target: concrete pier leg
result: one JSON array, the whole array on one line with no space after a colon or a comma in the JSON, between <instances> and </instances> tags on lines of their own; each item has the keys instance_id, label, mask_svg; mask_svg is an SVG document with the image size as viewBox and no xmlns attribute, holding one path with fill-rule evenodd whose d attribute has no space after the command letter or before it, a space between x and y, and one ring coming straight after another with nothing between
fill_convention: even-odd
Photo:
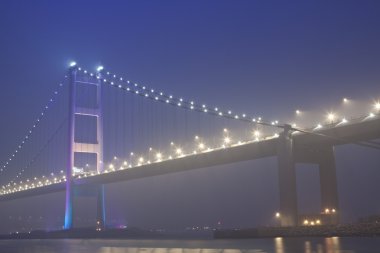
<instances>
[{"instance_id":1,"label":"concrete pier leg","mask_svg":"<svg viewBox=\"0 0 380 253\"><path fill-rule=\"evenodd\" d=\"M297 203L296 180L296 175L294 158L293 153L293 143L290 128L288 125L284 130L284 132L280 134L277 150L278 156L279 178L280 204L281 226L296 226L298 217Z\"/></svg>"},{"instance_id":2,"label":"concrete pier leg","mask_svg":"<svg viewBox=\"0 0 380 253\"><path fill-rule=\"evenodd\" d=\"M322 212L327 212L335 217L330 221L333 223L338 223L338 198L337 181L334 151L333 147L326 147L321 149L319 161L320 184L321 194L321 204Z\"/></svg>"},{"instance_id":3,"label":"concrete pier leg","mask_svg":"<svg viewBox=\"0 0 380 253\"><path fill-rule=\"evenodd\" d=\"M75 108L76 91L75 87L76 75L76 67L70 68L69 92L69 112L68 119L69 117L68 136L68 158L66 168L66 189L65 210L65 214L64 229L71 229L73 226L73 200L74 194L72 180L72 170L74 166L74 154L73 150L74 142L74 138L75 116L74 112Z\"/></svg>"},{"instance_id":4,"label":"concrete pier leg","mask_svg":"<svg viewBox=\"0 0 380 253\"><path fill-rule=\"evenodd\" d=\"M104 185L100 185L99 188L97 198L97 227L100 228L105 228L106 221L105 220L105 206L104 189Z\"/></svg>"}]
</instances>

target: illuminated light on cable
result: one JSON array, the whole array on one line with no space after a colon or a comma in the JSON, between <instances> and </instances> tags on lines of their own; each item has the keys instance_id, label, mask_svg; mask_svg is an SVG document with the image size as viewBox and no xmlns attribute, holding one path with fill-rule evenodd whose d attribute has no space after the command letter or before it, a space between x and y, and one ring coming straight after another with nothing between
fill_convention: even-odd
<instances>
[{"instance_id":1,"label":"illuminated light on cable","mask_svg":"<svg viewBox=\"0 0 380 253\"><path fill-rule=\"evenodd\" d=\"M295 112L298 116L299 114L300 116L301 112L300 110L296 110Z\"/></svg>"},{"instance_id":2,"label":"illuminated light on cable","mask_svg":"<svg viewBox=\"0 0 380 253\"><path fill-rule=\"evenodd\" d=\"M132 156L134 156L134 153L132 152L129 154Z\"/></svg>"},{"instance_id":3,"label":"illuminated light on cable","mask_svg":"<svg viewBox=\"0 0 380 253\"><path fill-rule=\"evenodd\" d=\"M331 212L330 211L327 207L325 210L325 214L326 212L327 214Z\"/></svg>"},{"instance_id":4,"label":"illuminated light on cable","mask_svg":"<svg viewBox=\"0 0 380 253\"><path fill-rule=\"evenodd\" d=\"M206 147L205 146L203 143L199 143L198 147L200 147L198 148L202 150Z\"/></svg>"},{"instance_id":5,"label":"illuminated light on cable","mask_svg":"<svg viewBox=\"0 0 380 253\"><path fill-rule=\"evenodd\" d=\"M229 129L225 128L224 127L223 132L227 133L229 131L227 130Z\"/></svg>"},{"instance_id":6,"label":"illuminated light on cable","mask_svg":"<svg viewBox=\"0 0 380 253\"><path fill-rule=\"evenodd\" d=\"M192 101L189 103L192 105L194 105L194 102Z\"/></svg>"},{"instance_id":7,"label":"illuminated light on cable","mask_svg":"<svg viewBox=\"0 0 380 253\"><path fill-rule=\"evenodd\" d=\"M166 99L166 103L169 103L171 101L167 100Z\"/></svg>"},{"instance_id":8,"label":"illuminated light on cable","mask_svg":"<svg viewBox=\"0 0 380 253\"><path fill-rule=\"evenodd\" d=\"M176 150L176 154L179 155L183 154L182 153L182 149L181 148L177 148Z\"/></svg>"},{"instance_id":9,"label":"illuminated light on cable","mask_svg":"<svg viewBox=\"0 0 380 253\"><path fill-rule=\"evenodd\" d=\"M223 116L223 113L221 112L219 112L219 116Z\"/></svg>"},{"instance_id":10,"label":"illuminated light on cable","mask_svg":"<svg viewBox=\"0 0 380 253\"><path fill-rule=\"evenodd\" d=\"M73 61L69 63L70 68L71 67L74 67L78 64L74 61Z\"/></svg>"},{"instance_id":11,"label":"illuminated light on cable","mask_svg":"<svg viewBox=\"0 0 380 253\"><path fill-rule=\"evenodd\" d=\"M103 66L99 66L96 68L97 72L99 72L101 71L105 68ZM114 75L114 77L115 77L115 76Z\"/></svg>"},{"instance_id":12,"label":"illuminated light on cable","mask_svg":"<svg viewBox=\"0 0 380 253\"><path fill-rule=\"evenodd\" d=\"M237 115L235 115L235 119L239 119L239 116Z\"/></svg>"},{"instance_id":13,"label":"illuminated light on cable","mask_svg":"<svg viewBox=\"0 0 380 253\"><path fill-rule=\"evenodd\" d=\"M113 169L114 167L113 163L112 165L111 163L108 167L110 168L108 169Z\"/></svg>"},{"instance_id":14,"label":"illuminated light on cable","mask_svg":"<svg viewBox=\"0 0 380 253\"><path fill-rule=\"evenodd\" d=\"M219 111L218 110L217 106L216 108L214 108L215 111Z\"/></svg>"},{"instance_id":15,"label":"illuminated light on cable","mask_svg":"<svg viewBox=\"0 0 380 253\"><path fill-rule=\"evenodd\" d=\"M373 113L371 113L367 116L370 118L376 117L375 116L375 114Z\"/></svg>"},{"instance_id":16,"label":"illuminated light on cable","mask_svg":"<svg viewBox=\"0 0 380 253\"><path fill-rule=\"evenodd\" d=\"M190 109L193 110L194 108L194 106L190 106Z\"/></svg>"},{"instance_id":17,"label":"illuminated light on cable","mask_svg":"<svg viewBox=\"0 0 380 253\"><path fill-rule=\"evenodd\" d=\"M224 143L229 144L231 141L232 140L228 137L225 137L224 139Z\"/></svg>"},{"instance_id":18,"label":"illuminated light on cable","mask_svg":"<svg viewBox=\"0 0 380 253\"><path fill-rule=\"evenodd\" d=\"M334 209L331 210L333 214L334 213L337 211Z\"/></svg>"},{"instance_id":19,"label":"illuminated light on cable","mask_svg":"<svg viewBox=\"0 0 380 253\"><path fill-rule=\"evenodd\" d=\"M163 159L162 158L162 154L161 153L157 153L156 155L156 159L159 160Z\"/></svg>"},{"instance_id":20,"label":"illuminated light on cable","mask_svg":"<svg viewBox=\"0 0 380 253\"><path fill-rule=\"evenodd\" d=\"M256 119L254 118L253 117L252 122L256 122Z\"/></svg>"},{"instance_id":21,"label":"illuminated light on cable","mask_svg":"<svg viewBox=\"0 0 380 253\"><path fill-rule=\"evenodd\" d=\"M246 114L242 114L242 117L245 118L246 116Z\"/></svg>"},{"instance_id":22,"label":"illuminated light on cable","mask_svg":"<svg viewBox=\"0 0 380 253\"><path fill-rule=\"evenodd\" d=\"M195 138L195 140L198 140L199 138L200 137L196 135Z\"/></svg>"},{"instance_id":23,"label":"illuminated light on cable","mask_svg":"<svg viewBox=\"0 0 380 253\"><path fill-rule=\"evenodd\" d=\"M333 121L335 118L335 114L333 113L328 113L327 118L329 121Z\"/></svg>"},{"instance_id":24,"label":"illuminated light on cable","mask_svg":"<svg viewBox=\"0 0 380 253\"><path fill-rule=\"evenodd\" d=\"M350 101L346 98L343 98L343 103L348 103Z\"/></svg>"},{"instance_id":25,"label":"illuminated light on cable","mask_svg":"<svg viewBox=\"0 0 380 253\"><path fill-rule=\"evenodd\" d=\"M176 104L180 107L181 105L181 103Z\"/></svg>"},{"instance_id":26,"label":"illuminated light on cable","mask_svg":"<svg viewBox=\"0 0 380 253\"><path fill-rule=\"evenodd\" d=\"M258 138L258 136L259 138L261 134L260 131L256 130L253 132L254 137Z\"/></svg>"},{"instance_id":27,"label":"illuminated light on cable","mask_svg":"<svg viewBox=\"0 0 380 253\"><path fill-rule=\"evenodd\" d=\"M313 129L315 130L323 128L322 127L322 125L321 124L317 124L317 126Z\"/></svg>"},{"instance_id":28,"label":"illuminated light on cable","mask_svg":"<svg viewBox=\"0 0 380 253\"><path fill-rule=\"evenodd\" d=\"M347 123L348 122L346 118L343 118L341 122L343 124Z\"/></svg>"},{"instance_id":29,"label":"illuminated light on cable","mask_svg":"<svg viewBox=\"0 0 380 253\"><path fill-rule=\"evenodd\" d=\"M322 222L318 219L317 221L316 219L316 224L320 225L321 223Z\"/></svg>"},{"instance_id":30,"label":"illuminated light on cable","mask_svg":"<svg viewBox=\"0 0 380 253\"><path fill-rule=\"evenodd\" d=\"M232 111L228 111L228 114L231 115L232 113Z\"/></svg>"},{"instance_id":31,"label":"illuminated light on cable","mask_svg":"<svg viewBox=\"0 0 380 253\"><path fill-rule=\"evenodd\" d=\"M280 216L281 216L279 212L276 212L275 216L276 218L280 218Z\"/></svg>"},{"instance_id":32,"label":"illuminated light on cable","mask_svg":"<svg viewBox=\"0 0 380 253\"><path fill-rule=\"evenodd\" d=\"M376 110L380 110L380 102L376 102L374 105L374 106Z\"/></svg>"},{"instance_id":33,"label":"illuminated light on cable","mask_svg":"<svg viewBox=\"0 0 380 253\"><path fill-rule=\"evenodd\" d=\"M205 106L203 103L202 108L206 108L206 104Z\"/></svg>"},{"instance_id":34,"label":"illuminated light on cable","mask_svg":"<svg viewBox=\"0 0 380 253\"><path fill-rule=\"evenodd\" d=\"M141 163L143 163L144 162L144 158L143 157L139 157L138 161Z\"/></svg>"},{"instance_id":35,"label":"illuminated light on cable","mask_svg":"<svg viewBox=\"0 0 380 253\"><path fill-rule=\"evenodd\" d=\"M173 146L174 144L174 142L171 142L170 145Z\"/></svg>"},{"instance_id":36,"label":"illuminated light on cable","mask_svg":"<svg viewBox=\"0 0 380 253\"><path fill-rule=\"evenodd\" d=\"M206 109L204 109L204 112L207 113L209 111Z\"/></svg>"}]
</instances>

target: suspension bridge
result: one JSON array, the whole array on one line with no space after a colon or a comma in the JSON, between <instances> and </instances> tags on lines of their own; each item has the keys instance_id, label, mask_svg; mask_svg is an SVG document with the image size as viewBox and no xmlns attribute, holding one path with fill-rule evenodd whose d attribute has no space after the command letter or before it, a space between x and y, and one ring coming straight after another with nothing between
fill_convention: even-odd
<instances>
[{"instance_id":1,"label":"suspension bridge","mask_svg":"<svg viewBox=\"0 0 380 253\"><path fill-rule=\"evenodd\" d=\"M130 180L268 157L278 157L278 167L280 206L276 215L280 220L282 226L295 226L301 224L298 218L295 164L300 163L318 164L320 173L321 205L321 213L336 215L334 222L338 222L339 209L334 147L339 145L354 144L369 148L380 149L380 143L375 140L380 138L380 101L371 102L361 115L349 118L332 112L319 122L309 122L315 125L301 128L296 122L285 124L276 121L268 121L260 116L254 117L244 113L238 113L175 96L131 81L126 78L106 71L100 66L92 73L72 62L68 71L30 128L0 169L1 180L0 201L6 201L61 191L66 191L64 230L73 228L74 198L82 194L86 194L97 198L97 230L106 227L104 189L105 184ZM344 99L343 103L349 103L348 99ZM296 114L303 113L297 109Z\"/></svg>"}]
</instances>

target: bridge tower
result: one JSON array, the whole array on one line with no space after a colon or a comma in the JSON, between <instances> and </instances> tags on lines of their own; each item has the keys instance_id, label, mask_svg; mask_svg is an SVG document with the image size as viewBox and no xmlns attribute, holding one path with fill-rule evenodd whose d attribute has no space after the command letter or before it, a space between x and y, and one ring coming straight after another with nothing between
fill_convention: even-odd
<instances>
[{"instance_id":1,"label":"bridge tower","mask_svg":"<svg viewBox=\"0 0 380 253\"><path fill-rule=\"evenodd\" d=\"M88 79L88 77L79 76L77 69L74 65L69 71L69 113L68 117L69 121L68 134L68 157L66 171L66 199L64 229L71 229L73 226L73 202L75 194L75 187L73 180L73 171L75 160L75 153L88 153L96 154L96 170L100 173L104 171L103 162L103 128L102 105L102 87L100 79L101 73L97 73L99 79ZM90 143L76 142L75 133L76 122L75 121L76 117L87 117L96 117L96 139L95 143ZM77 85L91 85L96 87L96 108L85 108L77 106ZM105 185L99 185L93 193L97 198L97 227L102 228L105 226L104 186Z\"/></svg>"}]
</instances>

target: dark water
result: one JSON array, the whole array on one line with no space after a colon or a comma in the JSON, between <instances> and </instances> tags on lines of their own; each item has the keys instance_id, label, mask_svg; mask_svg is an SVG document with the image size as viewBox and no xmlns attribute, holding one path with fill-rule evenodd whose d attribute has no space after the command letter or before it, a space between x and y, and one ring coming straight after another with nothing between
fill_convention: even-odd
<instances>
[{"instance_id":1,"label":"dark water","mask_svg":"<svg viewBox=\"0 0 380 253\"><path fill-rule=\"evenodd\" d=\"M70 239L64 240L6 240L0 241L0 253L18 253L22 252L41 253L118 253L126 252L129 253L271 253L315 253L380 253L380 238L342 238L335 237L331 238L286 238L264 239L228 240L96 240L74 240Z\"/></svg>"}]
</instances>

